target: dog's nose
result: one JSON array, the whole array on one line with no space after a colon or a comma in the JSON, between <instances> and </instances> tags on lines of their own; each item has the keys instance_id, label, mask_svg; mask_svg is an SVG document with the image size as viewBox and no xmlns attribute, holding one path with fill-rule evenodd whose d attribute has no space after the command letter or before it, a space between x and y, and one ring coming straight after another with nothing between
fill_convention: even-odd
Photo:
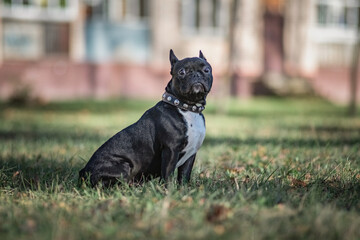
<instances>
[{"instance_id":1,"label":"dog's nose","mask_svg":"<svg viewBox=\"0 0 360 240\"><path fill-rule=\"evenodd\" d=\"M198 93L206 91L205 90L203 84L199 83L195 83L194 85L193 83L192 89L194 93Z\"/></svg>"}]
</instances>

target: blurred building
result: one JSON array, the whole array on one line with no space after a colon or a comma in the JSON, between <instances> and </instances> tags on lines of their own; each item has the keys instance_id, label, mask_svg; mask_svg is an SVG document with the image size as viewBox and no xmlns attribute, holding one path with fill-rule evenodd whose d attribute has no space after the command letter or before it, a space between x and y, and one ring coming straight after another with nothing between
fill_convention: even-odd
<instances>
[{"instance_id":1,"label":"blurred building","mask_svg":"<svg viewBox=\"0 0 360 240\"><path fill-rule=\"evenodd\" d=\"M26 94L46 100L84 98L92 97L101 98L125 96L126 97L159 97L170 78L168 56L171 47L179 57L196 56L201 49L213 67L215 78L213 94L226 93L241 97L246 97L256 94L300 94L312 91L336 101L347 102L350 93L349 76L354 46L357 40L357 29L359 25L359 0L0 0L0 98L5 99L17 94Z\"/></svg>"}]
</instances>

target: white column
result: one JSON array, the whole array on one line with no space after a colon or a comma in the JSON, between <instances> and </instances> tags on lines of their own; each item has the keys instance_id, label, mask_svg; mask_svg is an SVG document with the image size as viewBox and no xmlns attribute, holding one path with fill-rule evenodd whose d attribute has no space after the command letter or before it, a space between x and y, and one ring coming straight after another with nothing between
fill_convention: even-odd
<instances>
[{"instance_id":1,"label":"white column","mask_svg":"<svg viewBox=\"0 0 360 240\"><path fill-rule=\"evenodd\" d=\"M108 4L109 12L109 18L111 21L120 22L123 20L123 14L124 0L109 0L109 6Z\"/></svg>"},{"instance_id":2,"label":"white column","mask_svg":"<svg viewBox=\"0 0 360 240\"><path fill-rule=\"evenodd\" d=\"M178 7L180 6L179 0L151 0L151 23L152 45L152 63L154 67L162 67L168 63L169 49L172 48L174 49L175 53L177 53L176 48L179 41L180 28L179 15Z\"/></svg>"},{"instance_id":3,"label":"white column","mask_svg":"<svg viewBox=\"0 0 360 240\"><path fill-rule=\"evenodd\" d=\"M77 9L78 13L76 19L70 23L70 34L69 38L70 44L70 59L77 62L82 61L85 59L85 46L86 42L85 41L85 7L82 2L83 1L78 2L77 0L73 1L70 1L67 3L72 4L76 4L73 6L78 8Z\"/></svg>"},{"instance_id":4,"label":"white column","mask_svg":"<svg viewBox=\"0 0 360 240\"><path fill-rule=\"evenodd\" d=\"M312 33L315 22L315 15L316 5L314 0L288 0L285 5L284 26L284 53L286 70L290 73L297 75L310 75L317 69L317 64L316 49L312 37Z\"/></svg>"},{"instance_id":5,"label":"white column","mask_svg":"<svg viewBox=\"0 0 360 240\"><path fill-rule=\"evenodd\" d=\"M262 70L263 66L263 39L262 12L261 1L249 0L238 0L238 11L236 27L234 35L235 47L236 52L235 57L237 63L237 67L247 72L251 75L255 74L255 75L259 74Z\"/></svg>"}]
</instances>

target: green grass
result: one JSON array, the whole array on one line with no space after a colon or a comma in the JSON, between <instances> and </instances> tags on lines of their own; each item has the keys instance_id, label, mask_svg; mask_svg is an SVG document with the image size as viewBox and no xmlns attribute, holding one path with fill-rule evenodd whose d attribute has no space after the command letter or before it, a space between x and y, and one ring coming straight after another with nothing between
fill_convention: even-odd
<instances>
[{"instance_id":1,"label":"green grass","mask_svg":"<svg viewBox=\"0 0 360 240\"><path fill-rule=\"evenodd\" d=\"M138 119L146 109L154 105L156 101L137 101L125 100L101 102L89 101L50 104L43 106L20 107L0 104L0 239L247 239L360 239L360 117L350 118L345 117L346 109L317 99L288 99L262 98L249 101L223 100L212 100L205 111L207 134L203 145L199 152L190 183L184 187L171 183L166 190L156 179L139 186L124 185L110 189L93 189L77 186L78 170L83 167L96 148L115 133Z\"/></svg>"}]
</instances>

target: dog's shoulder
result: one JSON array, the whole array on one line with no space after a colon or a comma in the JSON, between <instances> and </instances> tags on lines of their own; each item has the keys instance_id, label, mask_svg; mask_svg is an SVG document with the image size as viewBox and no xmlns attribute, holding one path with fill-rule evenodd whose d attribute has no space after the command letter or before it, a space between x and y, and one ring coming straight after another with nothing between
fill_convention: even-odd
<instances>
[{"instance_id":1,"label":"dog's shoulder","mask_svg":"<svg viewBox=\"0 0 360 240\"><path fill-rule=\"evenodd\" d=\"M156 121L162 120L175 121L179 121L179 118L182 119L182 114L180 114L177 108L169 104L162 101L161 101L156 104L156 105L149 109L143 114L142 118L150 118Z\"/></svg>"},{"instance_id":2,"label":"dog's shoulder","mask_svg":"<svg viewBox=\"0 0 360 240\"><path fill-rule=\"evenodd\" d=\"M162 101L160 101L153 107L147 110L143 115L139 121L151 121L154 125L157 130L157 133L161 135L161 137L166 138L171 138L176 139L184 136L187 131L187 123L183 115L180 113L178 108Z\"/></svg>"}]
</instances>

